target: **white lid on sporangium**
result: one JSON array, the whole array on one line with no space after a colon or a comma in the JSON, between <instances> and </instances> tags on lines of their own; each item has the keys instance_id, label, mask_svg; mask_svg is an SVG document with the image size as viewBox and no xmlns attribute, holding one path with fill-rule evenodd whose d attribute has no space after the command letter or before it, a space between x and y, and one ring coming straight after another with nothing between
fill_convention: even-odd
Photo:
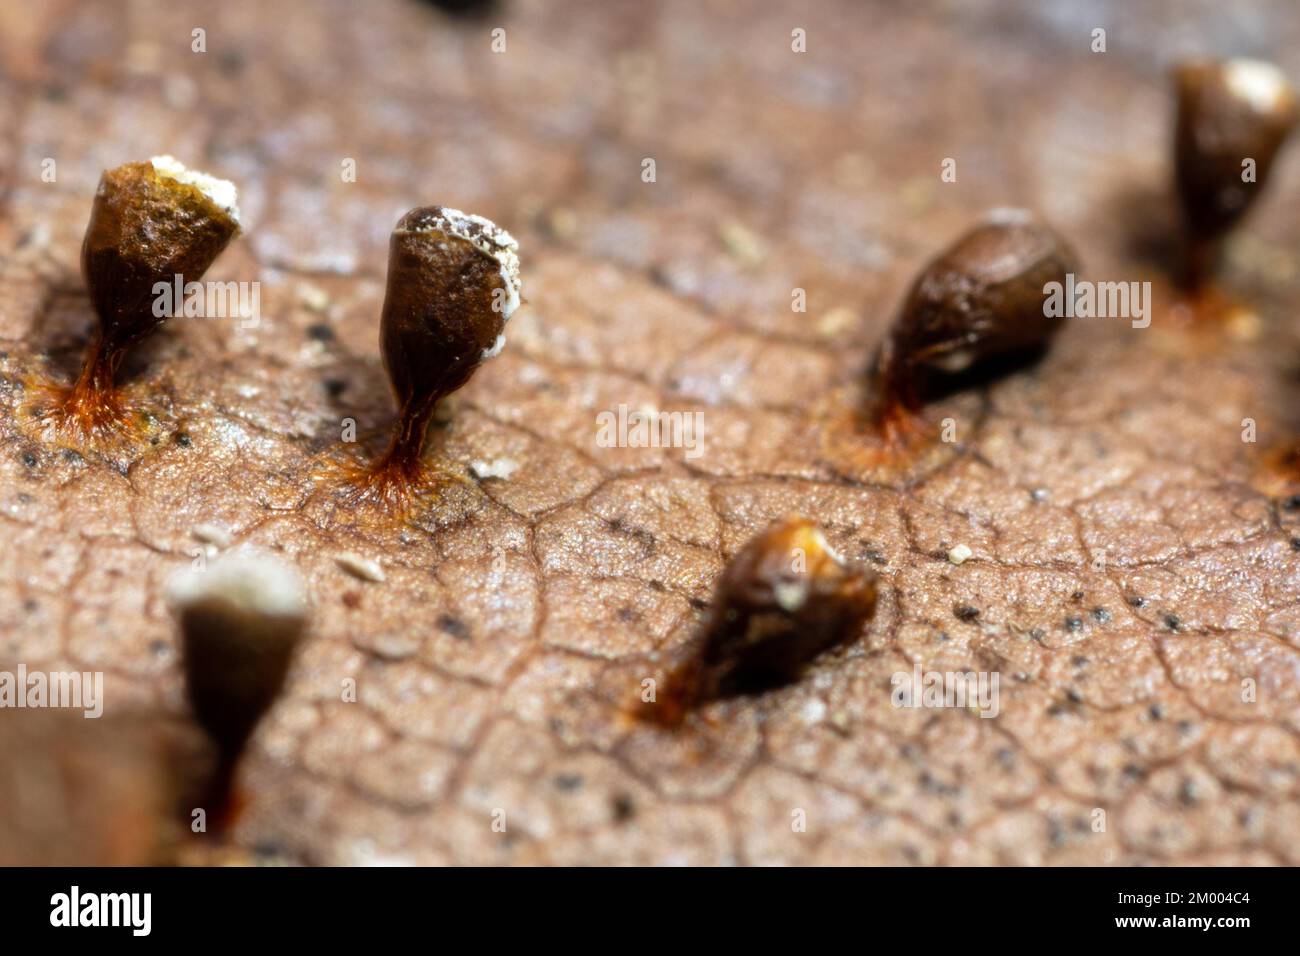
<instances>
[{"instance_id":1,"label":"white lid on sporangium","mask_svg":"<svg viewBox=\"0 0 1300 956\"><path fill-rule=\"evenodd\" d=\"M1240 58L1228 60L1224 65L1224 80L1234 94L1249 103L1256 112L1269 113L1278 108L1292 94L1290 85L1284 73L1272 63L1252 59Z\"/></svg>"},{"instance_id":2,"label":"white lid on sporangium","mask_svg":"<svg viewBox=\"0 0 1300 956\"><path fill-rule=\"evenodd\" d=\"M196 170L191 170L170 155L153 156L150 161L155 170L161 175L179 182L195 186L210 200L229 214L239 224L240 215L237 203L237 188L233 183Z\"/></svg>"},{"instance_id":3,"label":"white lid on sporangium","mask_svg":"<svg viewBox=\"0 0 1300 956\"><path fill-rule=\"evenodd\" d=\"M188 569L173 576L167 584L167 599L173 608L180 610L214 599L222 600L243 613L272 617L302 617L306 612L306 597L302 582L295 570L283 562L269 556L254 552L229 553L201 569Z\"/></svg>"},{"instance_id":4,"label":"white lid on sporangium","mask_svg":"<svg viewBox=\"0 0 1300 956\"><path fill-rule=\"evenodd\" d=\"M464 240L498 262L503 285L507 295L501 311L504 320L508 320L520 303L520 265L518 255L518 244L511 234L486 218L447 207L430 207L421 217L421 223L411 231L417 232L440 231ZM497 348L488 351L494 355L501 350Z\"/></svg>"}]
</instances>

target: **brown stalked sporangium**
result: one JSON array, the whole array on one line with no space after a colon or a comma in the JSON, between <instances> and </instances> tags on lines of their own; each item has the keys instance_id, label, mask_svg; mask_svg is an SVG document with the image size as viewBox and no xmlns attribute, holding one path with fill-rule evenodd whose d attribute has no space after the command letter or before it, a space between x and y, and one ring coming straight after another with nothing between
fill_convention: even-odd
<instances>
[{"instance_id":1,"label":"brown stalked sporangium","mask_svg":"<svg viewBox=\"0 0 1300 956\"><path fill-rule=\"evenodd\" d=\"M1174 147L1177 191L1191 236L1191 279L1197 283L1207 276L1214 256L1213 244L1235 224L1257 198L1266 181L1277 154L1297 121L1297 96L1284 74L1274 65L1259 60L1235 59L1222 61L1200 60L1181 64L1174 73L1178 100Z\"/></svg>"},{"instance_id":2,"label":"brown stalked sporangium","mask_svg":"<svg viewBox=\"0 0 1300 956\"><path fill-rule=\"evenodd\" d=\"M104 172L96 193L81 252L82 269L92 303L99 320L99 331L79 380L66 401L69 412L81 418L88 432L112 423L116 413L113 395L113 377L128 348L151 332L167 318L155 309L155 283L172 284L177 274L186 282L198 281L240 229L235 187L231 183L187 169L168 155L145 162L129 163Z\"/></svg>"},{"instance_id":3,"label":"brown stalked sporangium","mask_svg":"<svg viewBox=\"0 0 1300 956\"><path fill-rule=\"evenodd\" d=\"M663 724L676 725L691 706L710 700L766 690L796 680L810 662L825 651L858 637L876 605L877 583L875 574L847 563L832 550L818 527L807 518L793 517L773 525L749 541L726 567L717 585L710 614L687 659L670 674L663 697L646 715Z\"/></svg>"},{"instance_id":4,"label":"brown stalked sporangium","mask_svg":"<svg viewBox=\"0 0 1300 956\"><path fill-rule=\"evenodd\" d=\"M976 368L988 360L1033 352L1046 346L1065 319L1045 314L1045 286L1077 270L1075 254L1056 233L1023 210L996 210L927 265L912 286L896 322L877 355L875 369L881 422L902 411L917 411L929 397L932 387L948 376Z\"/></svg>"},{"instance_id":5,"label":"brown stalked sporangium","mask_svg":"<svg viewBox=\"0 0 1300 956\"><path fill-rule=\"evenodd\" d=\"M258 555L231 554L220 559L205 569L184 571L169 583L168 597L180 623L182 657L188 698L198 721L217 747L217 765L208 794L206 809L222 824L229 810L237 764L254 729L282 691L296 649L307 623L307 605L300 578L290 567L274 559Z\"/></svg>"},{"instance_id":6,"label":"brown stalked sporangium","mask_svg":"<svg viewBox=\"0 0 1300 956\"><path fill-rule=\"evenodd\" d=\"M436 402L463 386L485 360L496 355L505 344L504 326L521 301L517 244L509 234L486 219L439 206L411 210L398 223L391 237L387 289L382 311L380 341L382 355L399 408L399 417L388 449L371 467L367 484L381 488L419 483L421 449Z\"/></svg>"}]
</instances>

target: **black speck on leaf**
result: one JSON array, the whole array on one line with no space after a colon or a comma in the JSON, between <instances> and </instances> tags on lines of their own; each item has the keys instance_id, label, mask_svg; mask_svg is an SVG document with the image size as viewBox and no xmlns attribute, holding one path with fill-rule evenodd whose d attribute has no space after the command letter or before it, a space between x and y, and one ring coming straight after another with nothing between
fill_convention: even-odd
<instances>
[{"instance_id":1,"label":"black speck on leaf","mask_svg":"<svg viewBox=\"0 0 1300 956\"><path fill-rule=\"evenodd\" d=\"M493 11L497 5L496 0L427 0L430 4L445 13L450 15L471 18L483 16Z\"/></svg>"},{"instance_id":2,"label":"black speck on leaf","mask_svg":"<svg viewBox=\"0 0 1300 956\"><path fill-rule=\"evenodd\" d=\"M226 50L219 54L217 60L217 64L223 73L233 76L243 71L245 64L245 60L243 55L237 51L233 50Z\"/></svg>"},{"instance_id":3,"label":"black speck on leaf","mask_svg":"<svg viewBox=\"0 0 1300 956\"><path fill-rule=\"evenodd\" d=\"M438 618L437 625L440 629L454 637L461 640L468 640L470 637L469 629L463 620L453 615L447 614L443 614Z\"/></svg>"},{"instance_id":4,"label":"black speck on leaf","mask_svg":"<svg viewBox=\"0 0 1300 956\"><path fill-rule=\"evenodd\" d=\"M582 787L584 780L579 774L558 774L554 779L554 785L562 791L571 792Z\"/></svg>"},{"instance_id":5,"label":"black speck on leaf","mask_svg":"<svg viewBox=\"0 0 1300 956\"><path fill-rule=\"evenodd\" d=\"M1050 843L1054 846L1061 846L1065 841L1066 831L1059 821L1055 820L1048 820L1048 838Z\"/></svg>"},{"instance_id":6,"label":"black speck on leaf","mask_svg":"<svg viewBox=\"0 0 1300 956\"><path fill-rule=\"evenodd\" d=\"M283 852L279 846L273 842L260 842L253 847L253 852L256 857L263 860L273 860L282 855Z\"/></svg>"},{"instance_id":7,"label":"black speck on leaf","mask_svg":"<svg viewBox=\"0 0 1300 956\"><path fill-rule=\"evenodd\" d=\"M632 799L628 794L620 793L614 797L611 803L611 809L613 818L615 822L622 823L627 821L633 817L635 813L635 805Z\"/></svg>"}]
</instances>

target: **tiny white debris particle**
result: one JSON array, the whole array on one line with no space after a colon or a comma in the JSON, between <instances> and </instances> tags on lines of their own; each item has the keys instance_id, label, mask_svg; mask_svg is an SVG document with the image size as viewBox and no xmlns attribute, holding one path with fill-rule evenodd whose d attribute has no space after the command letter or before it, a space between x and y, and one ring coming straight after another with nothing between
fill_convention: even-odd
<instances>
[{"instance_id":1,"label":"tiny white debris particle","mask_svg":"<svg viewBox=\"0 0 1300 956\"><path fill-rule=\"evenodd\" d=\"M367 648L382 658L393 661L404 660L414 655L419 648L419 641L416 636L408 634L385 633L366 641Z\"/></svg>"},{"instance_id":2,"label":"tiny white debris particle","mask_svg":"<svg viewBox=\"0 0 1300 956\"><path fill-rule=\"evenodd\" d=\"M819 318L816 327L817 334L827 338L833 338L842 334L852 327L857 321L857 314L851 309L843 306L839 306L832 309Z\"/></svg>"},{"instance_id":3,"label":"tiny white debris particle","mask_svg":"<svg viewBox=\"0 0 1300 956\"><path fill-rule=\"evenodd\" d=\"M298 289L299 301L310 310L319 313L326 311L330 301L328 294L320 287L310 284L305 284Z\"/></svg>"},{"instance_id":4,"label":"tiny white debris particle","mask_svg":"<svg viewBox=\"0 0 1300 956\"><path fill-rule=\"evenodd\" d=\"M744 265L754 266L762 262L766 254L763 243L756 234L737 221L727 221L719 226L719 237L730 255Z\"/></svg>"},{"instance_id":5,"label":"tiny white debris particle","mask_svg":"<svg viewBox=\"0 0 1300 956\"><path fill-rule=\"evenodd\" d=\"M948 560L955 565L960 565L972 557L973 553L971 548L964 544L958 544L951 549L948 553Z\"/></svg>"},{"instance_id":6,"label":"tiny white debris particle","mask_svg":"<svg viewBox=\"0 0 1300 956\"><path fill-rule=\"evenodd\" d=\"M511 458L499 458L491 461L475 460L470 463L470 469L475 478L481 480L492 478L508 479L518 470L519 464Z\"/></svg>"},{"instance_id":7,"label":"tiny white debris particle","mask_svg":"<svg viewBox=\"0 0 1300 956\"><path fill-rule=\"evenodd\" d=\"M341 568L355 577L362 580L377 583L384 583L386 577L379 563L351 552L346 552L336 556L336 562Z\"/></svg>"},{"instance_id":8,"label":"tiny white debris particle","mask_svg":"<svg viewBox=\"0 0 1300 956\"><path fill-rule=\"evenodd\" d=\"M985 221L992 224L1013 226L1028 224L1032 219L1032 215L1027 209L1012 207L998 207L988 212L985 217Z\"/></svg>"},{"instance_id":9,"label":"tiny white debris particle","mask_svg":"<svg viewBox=\"0 0 1300 956\"><path fill-rule=\"evenodd\" d=\"M811 725L821 722L825 717L827 713L827 707L824 701L820 698L815 697L808 700L804 706L802 712L803 719L806 724Z\"/></svg>"},{"instance_id":10,"label":"tiny white debris particle","mask_svg":"<svg viewBox=\"0 0 1300 956\"><path fill-rule=\"evenodd\" d=\"M223 549L229 547L234 539L226 529L214 524L202 523L193 527L190 533L197 540Z\"/></svg>"}]
</instances>

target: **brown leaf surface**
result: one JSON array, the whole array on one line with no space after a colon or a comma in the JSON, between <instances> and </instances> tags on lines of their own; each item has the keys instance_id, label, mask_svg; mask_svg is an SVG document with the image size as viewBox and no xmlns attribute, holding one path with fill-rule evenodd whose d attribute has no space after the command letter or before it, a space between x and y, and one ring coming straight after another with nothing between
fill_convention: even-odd
<instances>
[{"instance_id":1,"label":"brown leaf surface","mask_svg":"<svg viewBox=\"0 0 1300 956\"><path fill-rule=\"evenodd\" d=\"M1300 77L1300 33L1290 4L1145 3L1111 23L1087 4L955 4L905 12L890 4L516 2L485 20L453 21L418 3L205 3L5 3L0 23L0 661L107 671L108 708L184 716L174 626L160 595L168 574L191 561L196 524L220 525L241 545L274 550L301 569L316 604L310 636L285 698L262 726L244 772L249 803L235 838L245 847L303 862L528 863L1300 863L1300 562L1295 518L1259 485L1258 451L1293 427L1298 161L1289 156L1229 257L1228 284L1251 318L1189 330L1166 278L1175 221L1167 193L1168 63L1188 51L1263 52ZM904 474L873 469L845 420L861 395L861 374L915 270L990 205L1031 205L1075 244L1092 278L1153 280L1157 315L1146 331L1119 320L1074 320L1038 369L932 407L930 423L953 417L962 443L924 452ZM311 492L312 459L336 445L344 417L377 443L394 415L376 346L388 232L403 210L438 202L491 216L521 239L526 304L508 326L509 345L451 403L437 441L456 468L508 459L517 470L457 489L405 527L353 522ZM20 421L26 386L72 376L94 323L75 263L99 171L163 152L237 181L248 227L207 278L261 281L263 325L250 335L226 320L176 319L127 362L128 390L157 414L159 442L117 463L41 445ZM795 510L819 519L837 549L882 571L881 607L865 635L791 688L709 707L698 725L675 735L621 721L618 702L697 626L723 560L767 522ZM925 670L998 670L1003 682L1000 716L891 707L889 676L918 662ZM623 404L705 413L704 451L598 448L595 415ZM345 551L380 561L386 580L360 581L335 561ZM1109 28L1109 53L1088 52L1092 27ZM958 159L958 183L939 182L941 160ZM807 29L808 53L791 53L791 28ZM1258 421L1260 445L1240 441L1245 417ZM209 52L190 53L190 30L202 26ZM507 28L507 52L489 51L495 25ZM358 681L358 703L339 700L344 678ZM960 542L974 557L957 567L945 555ZM57 160L57 183L41 182L42 158ZM790 310L792 289L807 290L807 314ZM339 181L343 159L356 159L357 183ZM640 181L644 157L656 159L657 183ZM1242 703L1242 679L1256 681L1258 701Z\"/></svg>"}]
</instances>

